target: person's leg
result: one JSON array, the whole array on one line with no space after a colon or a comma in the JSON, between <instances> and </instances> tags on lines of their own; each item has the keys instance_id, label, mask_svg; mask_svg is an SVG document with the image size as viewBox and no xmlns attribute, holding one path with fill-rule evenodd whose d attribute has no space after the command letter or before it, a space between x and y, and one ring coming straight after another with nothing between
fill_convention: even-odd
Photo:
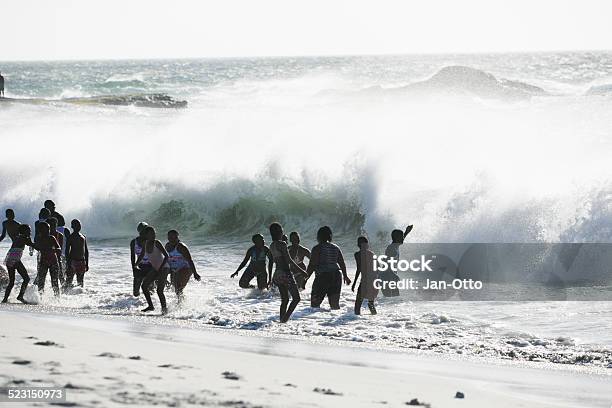
<instances>
[{"instance_id":1,"label":"person's leg","mask_svg":"<svg viewBox=\"0 0 612 408\"><path fill-rule=\"evenodd\" d=\"M178 300L180 304L184 298L184 290L189 281L191 274L191 268L183 268L173 273L173 282Z\"/></svg>"},{"instance_id":2,"label":"person's leg","mask_svg":"<svg viewBox=\"0 0 612 408\"><path fill-rule=\"evenodd\" d=\"M65 271L63 263L61 257L60 258L58 264L58 273L59 283L61 283L63 285L65 282L65 275L64 271Z\"/></svg>"},{"instance_id":3,"label":"person's leg","mask_svg":"<svg viewBox=\"0 0 612 408\"><path fill-rule=\"evenodd\" d=\"M361 284L358 289L356 294L356 298L354 307L354 311L355 315L360 315L361 307L362 307L363 299L361 293Z\"/></svg>"},{"instance_id":4,"label":"person's leg","mask_svg":"<svg viewBox=\"0 0 612 408\"><path fill-rule=\"evenodd\" d=\"M41 263L38 268L37 283L38 289L40 293L43 293L44 291L45 284L47 272L49 268Z\"/></svg>"},{"instance_id":5,"label":"person's leg","mask_svg":"<svg viewBox=\"0 0 612 408\"><path fill-rule=\"evenodd\" d=\"M246 269L240 278L239 282L239 286L244 289L253 288L253 287L250 283L255 276L255 272L254 269L249 266Z\"/></svg>"},{"instance_id":6,"label":"person's leg","mask_svg":"<svg viewBox=\"0 0 612 408\"><path fill-rule=\"evenodd\" d=\"M59 297L60 296L59 283L59 265L55 264L50 267L49 266L49 271L51 279L51 282L55 297Z\"/></svg>"},{"instance_id":7,"label":"person's leg","mask_svg":"<svg viewBox=\"0 0 612 408\"><path fill-rule=\"evenodd\" d=\"M157 282L157 294L160 301L162 312L164 315L167 311L166 299L164 292L166 284L167 278L167 269L163 269L163 270L159 272Z\"/></svg>"},{"instance_id":8,"label":"person's leg","mask_svg":"<svg viewBox=\"0 0 612 408\"><path fill-rule=\"evenodd\" d=\"M84 287L84 272L78 272L76 273L77 281L78 286L83 287Z\"/></svg>"},{"instance_id":9,"label":"person's leg","mask_svg":"<svg viewBox=\"0 0 612 408\"><path fill-rule=\"evenodd\" d=\"M262 273L261 272L257 274L257 285L258 289L263 291L267 286L267 276L264 271L264 273Z\"/></svg>"},{"instance_id":10,"label":"person's leg","mask_svg":"<svg viewBox=\"0 0 612 408\"><path fill-rule=\"evenodd\" d=\"M9 277L9 281L5 291L5 294L2 303L7 303L8 301L9 296L14 286L15 278L15 266L14 266L6 268L9 270L7 270Z\"/></svg>"},{"instance_id":11,"label":"person's leg","mask_svg":"<svg viewBox=\"0 0 612 408\"><path fill-rule=\"evenodd\" d=\"M377 313L377 309L376 311L375 305L373 300L368 300L368 307L372 315L376 315Z\"/></svg>"},{"instance_id":12,"label":"person's leg","mask_svg":"<svg viewBox=\"0 0 612 408\"><path fill-rule=\"evenodd\" d=\"M28 284L30 280L27 270L21 261L17 263L16 267L18 272L22 278L22 282L19 294L17 298L17 300L22 301L20 302L26 303L23 297L27 288Z\"/></svg>"},{"instance_id":13,"label":"person's leg","mask_svg":"<svg viewBox=\"0 0 612 408\"><path fill-rule=\"evenodd\" d=\"M324 298L325 294L325 279L323 274L316 274L314 280L311 291L311 307L315 308L319 308Z\"/></svg>"},{"instance_id":14,"label":"person's leg","mask_svg":"<svg viewBox=\"0 0 612 408\"><path fill-rule=\"evenodd\" d=\"M331 310L339 310L340 308L339 303L341 291L342 283L342 276L339 271L331 274L329 284L327 288L327 295Z\"/></svg>"},{"instance_id":15,"label":"person's leg","mask_svg":"<svg viewBox=\"0 0 612 408\"><path fill-rule=\"evenodd\" d=\"M281 322L287 322L291 316L301 299L300 297L299 290L295 282L291 282L288 286L289 293L291 294L292 300L284 315L281 319Z\"/></svg>"},{"instance_id":16,"label":"person's leg","mask_svg":"<svg viewBox=\"0 0 612 408\"><path fill-rule=\"evenodd\" d=\"M287 307L289 303L289 293L288 286L285 284L278 284L277 282L277 287L278 287L281 298L280 313L280 321L282 322L284 321L284 317L287 311Z\"/></svg>"},{"instance_id":17,"label":"person's leg","mask_svg":"<svg viewBox=\"0 0 612 408\"><path fill-rule=\"evenodd\" d=\"M147 302L148 307L141 311L145 312L154 310L154 308L149 288L156 279L157 277L157 272L151 269L142 280L142 290Z\"/></svg>"},{"instance_id":18,"label":"person's leg","mask_svg":"<svg viewBox=\"0 0 612 408\"><path fill-rule=\"evenodd\" d=\"M143 282L144 276L147 274L140 269L137 269L133 271L133 296L137 298L140 294L140 289ZM143 268L143 266L140 267Z\"/></svg>"},{"instance_id":19,"label":"person's leg","mask_svg":"<svg viewBox=\"0 0 612 408\"><path fill-rule=\"evenodd\" d=\"M75 275L74 268L71 266L66 268L66 275L64 284L64 288L67 288L72 287L73 283L74 275Z\"/></svg>"}]
</instances>

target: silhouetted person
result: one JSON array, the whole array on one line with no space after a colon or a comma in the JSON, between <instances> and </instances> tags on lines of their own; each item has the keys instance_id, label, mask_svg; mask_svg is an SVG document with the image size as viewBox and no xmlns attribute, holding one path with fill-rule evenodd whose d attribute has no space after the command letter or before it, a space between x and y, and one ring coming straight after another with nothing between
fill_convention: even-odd
<instances>
[{"instance_id":1,"label":"silhouetted person","mask_svg":"<svg viewBox=\"0 0 612 408\"><path fill-rule=\"evenodd\" d=\"M71 225L73 232L68 239L66 245L67 262L66 281L66 286L71 288L75 274L76 276L78 286L83 287L84 283L84 275L89 269L89 254L86 237L81 232L82 225L78 219L73 219Z\"/></svg>"},{"instance_id":2,"label":"silhouetted person","mask_svg":"<svg viewBox=\"0 0 612 408\"><path fill-rule=\"evenodd\" d=\"M65 227L65 221L64 217L60 213L56 211L56 207L54 202L51 200L46 200L44 203L44 207L48 209L50 212L50 217L56 218L58 222L57 223L58 227Z\"/></svg>"},{"instance_id":3,"label":"silhouetted person","mask_svg":"<svg viewBox=\"0 0 612 408\"><path fill-rule=\"evenodd\" d=\"M0 242L8 235L13 242L15 240L18 234L18 230L20 223L15 220L15 215L13 209L7 209L5 213L6 215L6 220L2 222L2 231L0 235Z\"/></svg>"},{"instance_id":4,"label":"silhouetted person","mask_svg":"<svg viewBox=\"0 0 612 408\"><path fill-rule=\"evenodd\" d=\"M385 253L388 259L395 259L396 261L400 261L400 246L403 244L406 237L413 229L413 225L408 225L404 231L396 229L391 232L392 243L387 246ZM379 276L383 284L393 281L397 282L400 280L397 274L389 268L385 271L382 271ZM396 297L401 295L398 288L391 289L387 285L383 285L382 292L385 297Z\"/></svg>"},{"instance_id":5,"label":"silhouetted person","mask_svg":"<svg viewBox=\"0 0 612 408\"><path fill-rule=\"evenodd\" d=\"M0 96L3 97L4 97L4 77L1 75L1 71L0 74Z\"/></svg>"}]
</instances>

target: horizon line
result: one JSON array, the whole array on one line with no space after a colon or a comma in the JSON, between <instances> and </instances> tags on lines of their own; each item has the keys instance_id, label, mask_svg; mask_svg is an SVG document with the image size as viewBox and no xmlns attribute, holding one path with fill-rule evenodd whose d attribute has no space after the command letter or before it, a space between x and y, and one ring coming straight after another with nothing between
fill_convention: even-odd
<instances>
[{"instance_id":1,"label":"horizon line","mask_svg":"<svg viewBox=\"0 0 612 408\"><path fill-rule=\"evenodd\" d=\"M255 59L310 58L338 58L361 57L423 56L444 56L491 55L536 54L581 53L595 52L602 53L612 53L612 49L555 49L553 50L502 51L440 52L418 52L396 53L367 53L357 54L353 53L339 54L304 54L284 55L280 54L260 55L209 56L191 56L147 57L91 57L77 58L71 57L67 58L47 59L14 59L6 60L0 59L0 63L45 62L50 63L54 62L111 61L139 61L172 60L210 60Z\"/></svg>"}]
</instances>

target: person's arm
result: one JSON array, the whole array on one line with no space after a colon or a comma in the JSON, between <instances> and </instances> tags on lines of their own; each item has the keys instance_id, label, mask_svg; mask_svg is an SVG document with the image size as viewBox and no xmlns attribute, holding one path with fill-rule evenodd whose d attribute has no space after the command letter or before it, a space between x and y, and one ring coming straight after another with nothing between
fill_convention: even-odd
<instances>
[{"instance_id":1,"label":"person's arm","mask_svg":"<svg viewBox=\"0 0 612 408\"><path fill-rule=\"evenodd\" d=\"M354 293L355 287L358 281L361 271L361 261L360 252L357 252L353 255L355 256L356 266L356 271L353 283L351 289Z\"/></svg>"},{"instance_id":2,"label":"person's arm","mask_svg":"<svg viewBox=\"0 0 612 408\"><path fill-rule=\"evenodd\" d=\"M406 238L407 235L412 231L413 227L413 225L408 225L405 230L404 233L403 237Z\"/></svg>"},{"instance_id":3,"label":"person's arm","mask_svg":"<svg viewBox=\"0 0 612 408\"><path fill-rule=\"evenodd\" d=\"M3 222L2 223L2 231L0 235L0 243L6 236L6 221L5 221Z\"/></svg>"},{"instance_id":4,"label":"person's arm","mask_svg":"<svg viewBox=\"0 0 612 408\"><path fill-rule=\"evenodd\" d=\"M66 257L67 259L68 255L68 243L70 239L71 234L69 230L66 228L64 228L63 233L63 239L67 244L65 249L64 247L64 254Z\"/></svg>"},{"instance_id":5,"label":"person's arm","mask_svg":"<svg viewBox=\"0 0 612 408\"><path fill-rule=\"evenodd\" d=\"M137 258L134 264L133 263L133 268L136 268L144 258L146 251L147 241L145 241L140 253Z\"/></svg>"},{"instance_id":6,"label":"person's arm","mask_svg":"<svg viewBox=\"0 0 612 408\"><path fill-rule=\"evenodd\" d=\"M181 243L179 243L177 247L178 250L181 255L187 260L189 265L193 272L194 279L197 281L201 281L201 276L197 273L196 268L191 256L190 252L188 248L185 244Z\"/></svg>"},{"instance_id":7,"label":"person's arm","mask_svg":"<svg viewBox=\"0 0 612 408\"><path fill-rule=\"evenodd\" d=\"M61 254L61 248L57 240L54 236L51 236L52 242L52 249L54 249L58 257L58 261Z\"/></svg>"},{"instance_id":8,"label":"person's arm","mask_svg":"<svg viewBox=\"0 0 612 408\"><path fill-rule=\"evenodd\" d=\"M268 260L269 258L268 267L268 287L269 289L272 283L272 274L274 262L274 259L272 255L271 250L269 250L268 253Z\"/></svg>"},{"instance_id":9,"label":"person's arm","mask_svg":"<svg viewBox=\"0 0 612 408\"><path fill-rule=\"evenodd\" d=\"M344 260L343 255L341 250L339 250L339 254L338 263L341 269L343 276L343 277L345 284L350 285L351 281L347 273L346 265Z\"/></svg>"},{"instance_id":10,"label":"person's arm","mask_svg":"<svg viewBox=\"0 0 612 408\"><path fill-rule=\"evenodd\" d=\"M161 265L160 266L159 270L162 270L166 264L168 260L169 256L168 253L163 245L160 240L155 240L155 244L160 251L161 251L164 258Z\"/></svg>"},{"instance_id":11,"label":"person's arm","mask_svg":"<svg viewBox=\"0 0 612 408\"><path fill-rule=\"evenodd\" d=\"M305 247L301 247L303 248L304 258L306 258L310 259L311 255L310 251Z\"/></svg>"},{"instance_id":12,"label":"person's arm","mask_svg":"<svg viewBox=\"0 0 612 408\"><path fill-rule=\"evenodd\" d=\"M286 243L282 246L282 253L286 260L288 261L289 265L293 265L298 271L305 273L307 272L297 264L294 259L292 259L289 253Z\"/></svg>"},{"instance_id":13,"label":"person's arm","mask_svg":"<svg viewBox=\"0 0 612 408\"><path fill-rule=\"evenodd\" d=\"M67 268L70 268L71 262L71 253L72 239L68 238L66 241L65 249L66 263Z\"/></svg>"},{"instance_id":14,"label":"person's arm","mask_svg":"<svg viewBox=\"0 0 612 408\"><path fill-rule=\"evenodd\" d=\"M83 237L84 239L85 255L86 267L86 271L90 270L89 269L89 253L88 248L87 239L84 235Z\"/></svg>"},{"instance_id":15,"label":"person's arm","mask_svg":"<svg viewBox=\"0 0 612 408\"><path fill-rule=\"evenodd\" d=\"M131 264L134 270L137 264L136 261L137 261L135 251L135 244L136 240L134 238L130 243Z\"/></svg>"},{"instance_id":16,"label":"person's arm","mask_svg":"<svg viewBox=\"0 0 612 408\"><path fill-rule=\"evenodd\" d=\"M245 256L243 260L239 266L234 273L230 275L230 278L233 278L237 276L239 272L247 263L250 257L250 253L252 249L253 248L249 248L247 251Z\"/></svg>"},{"instance_id":17,"label":"person's arm","mask_svg":"<svg viewBox=\"0 0 612 408\"><path fill-rule=\"evenodd\" d=\"M307 277L306 279L308 280L318 265L319 261L319 246L317 245L312 249L311 256L309 259L309 263L306 271Z\"/></svg>"}]
</instances>

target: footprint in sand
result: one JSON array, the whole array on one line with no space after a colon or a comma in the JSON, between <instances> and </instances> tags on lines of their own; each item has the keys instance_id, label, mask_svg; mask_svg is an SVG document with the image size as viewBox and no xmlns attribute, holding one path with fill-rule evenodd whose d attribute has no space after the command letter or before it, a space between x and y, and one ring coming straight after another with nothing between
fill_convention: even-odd
<instances>
[{"instance_id":1,"label":"footprint in sand","mask_svg":"<svg viewBox=\"0 0 612 408\"><path fill-rule=\"evenodd\" d=\"M405 403L405 405L414 406L420 406L428 408L431 406L429 403L422 402L417 399L418 398L414 398L408 402Z\"/></svg>"},{"instance_id":2,"label":"footprint in sand","mask_svg":"<svg viewBox=\"0 0 612 408\"><path fill-rule=\"evenodd\" d=\"M104 352L97 355L97 357L115 358L122 358L124 357L120 354L109 352Z\"/></svg>"},{"instance_id":3,"label":"footprint in sand","mask_svg":"<svg viewBox=\"0 0 612 408\"><path fill-rule=\"evenodd\" d=\"M12 364L19 365L27 365L31 364L31 361L27 360L16 360L12 362Z\"/></svg>"},{"instance_id":4,"label":"footprint in sand","mask_svg":"<svg viewBox=\"0 0 612 408\"><path fill-rule=\"evenodd\" d=\"M48 341L43 341L35 342L34 345L42 346L46 346L48 347L52 346L57 347L64 347L59 344L54 342L55 341L46 340Z\"/></svg>"},{"instance_id":5,"label":"footprint in sand","mask_svg":"<svg viewBox=\"0 0 612 408\"><path fill-rule=\"evenodd\" d=\"M240 380L241 378L239 375L233 372L227 371L226 371L222 373L222 375L225 379L232 380Z\"/></svg>"},{"instance_id":6,"label":"footprint in sand","mask_svg":"<svg viewBox=\"0 0 612 408\"><path fill-rule=\"evenodd\" d=\"M318 387L313 389L314 392L326 395L338 396L342 396L344 394L337 392L336 392L330 389L324 388L318 388Z\"/></svg>"}]
</instances>

